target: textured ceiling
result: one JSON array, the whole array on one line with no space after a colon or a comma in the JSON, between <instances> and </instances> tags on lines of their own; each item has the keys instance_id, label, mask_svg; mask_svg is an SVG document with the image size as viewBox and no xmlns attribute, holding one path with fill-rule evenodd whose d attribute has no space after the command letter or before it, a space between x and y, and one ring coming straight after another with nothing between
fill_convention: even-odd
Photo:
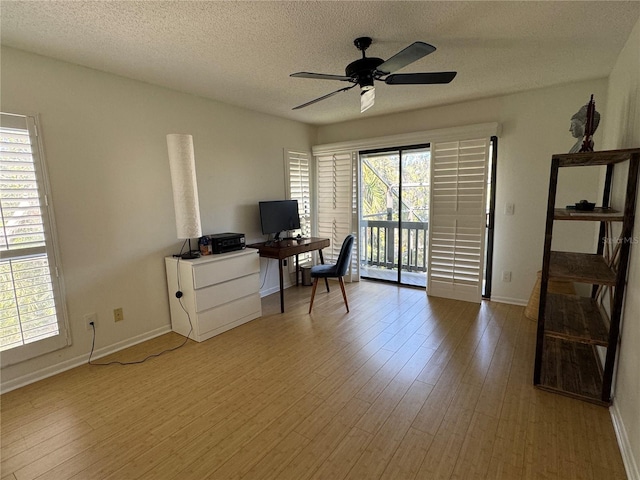
<instances>
[{"instance_id":1,"label":"textured ceiling","mask_svg":"<svg viewBox=\"0 0 640 480\"><path fill-rule=\"evenodd\" d=\"M480 98L586 79L606 77L640 14L640 2L552 2L500 2L300 1L288 2L168 1L1 1L1 43L9 46L254 110L313 124L323 124ZM306 71L343 75L346 64L361 57L352 42L358 36L370 36L375 41L366 54L386 59L414 41L424 41L438 47L436 52L399 71L399 73L457 70L459 74L450 85L393 85L376 82L376 105L361 115L357 88L295 112L291 108L344 86L341 82L288 77L291 72Z\"/></svg>"}]
</instances>

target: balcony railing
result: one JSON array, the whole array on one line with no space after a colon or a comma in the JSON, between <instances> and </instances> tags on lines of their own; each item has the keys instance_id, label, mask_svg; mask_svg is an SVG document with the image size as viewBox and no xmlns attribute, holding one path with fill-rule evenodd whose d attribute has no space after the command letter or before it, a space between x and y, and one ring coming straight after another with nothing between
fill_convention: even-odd
<instances>
[{"instance_id":1,"label":"balcony railing","mask_svg":"<svg viewBox=\"0 0 640 480\"><path fill-rule=\"evenodd\" d=\"M413 272L426 272L427 268L426 264L428 236L428 222L402 222L400 230L397 221L367 220L361 220L362 244L366 250L361 251L360 258L362 264L373 268L377 267L396 270L400 268L404 271ZM401 252L400 259L396 252Z\"/></svg>"}]
</instances>

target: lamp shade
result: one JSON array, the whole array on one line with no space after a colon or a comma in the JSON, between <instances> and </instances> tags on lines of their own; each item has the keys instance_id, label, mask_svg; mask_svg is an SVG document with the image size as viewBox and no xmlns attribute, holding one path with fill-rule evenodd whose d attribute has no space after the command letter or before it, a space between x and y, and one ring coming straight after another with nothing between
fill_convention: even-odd
<instances>
[{"instance_id":1,"label":"lamp shade","mask_svg":"<svg viewBox=\"0 0 640 480\"><path fill-rule=\"evenodd\" d=\"M202 236L197 188L193 142L192 136L184 134L168 134L167 143L174 202L177 234L178 239L188 239Z\"/></svg>"}]
</instances>

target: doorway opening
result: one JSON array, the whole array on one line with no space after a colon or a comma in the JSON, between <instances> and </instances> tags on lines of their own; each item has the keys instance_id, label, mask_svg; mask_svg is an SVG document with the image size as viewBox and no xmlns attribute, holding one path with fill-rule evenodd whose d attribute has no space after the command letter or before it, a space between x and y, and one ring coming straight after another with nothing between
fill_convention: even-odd
<instances>
[{"instance_id":1,"label":"doorway opening","mask_svg":"<svg viewBox=\"0 0 640 480\"><path fill-rule=\"evenodd\" d=\"M361 277L387 281L399 284L426 288L427 278L430 159L429 144L408 147L360 152L360 250L359 254Z\"/></svg>"}]
</instances>

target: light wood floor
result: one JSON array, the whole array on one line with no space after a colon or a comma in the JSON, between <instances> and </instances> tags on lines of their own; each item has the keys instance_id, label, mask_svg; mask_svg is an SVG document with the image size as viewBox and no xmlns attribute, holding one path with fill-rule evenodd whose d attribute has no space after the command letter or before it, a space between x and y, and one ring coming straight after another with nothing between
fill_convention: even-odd
<instances>
[{"instance_id":1,"label":"light wood floor","mask_svg":"<svg viewBox=\"0 0 640 480\"><path fill-rule=\"evenodd\" d=\"M523 316L523 308L488 302L478 305L426 297L424 291L370 282L347 285L351 312L346 315L338 285L328 294L319 287L312 316L307 315L310 287L293 288L286 291L287 313L280 315L276 295L263 300L265 316L203 343L189 342L184 348L138 365L99 367L86 365L2 396L2 479L232 479L384 479L497 478L626 479L608 409L532 388L535 324ZM130 361L181 342L182 336L168 334L110 357Z\"/></svg>"}]
</instances>

